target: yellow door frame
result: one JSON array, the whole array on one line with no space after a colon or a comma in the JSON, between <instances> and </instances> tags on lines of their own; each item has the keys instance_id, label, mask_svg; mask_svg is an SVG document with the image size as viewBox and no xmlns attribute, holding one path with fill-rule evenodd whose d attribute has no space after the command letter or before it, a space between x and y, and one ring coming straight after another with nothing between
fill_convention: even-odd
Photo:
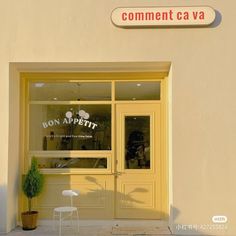
<instances>
[{"instance_id":1,"label":"yellow door frame","mask_svg":"<svg viewBox=\"0 0 236 236\"><path fill-rule=\"evenodd\" d=\"M20 73L21 83L21 142L20 171L21 175L25 174L30 163L28 142L29 138L28 132L29 114L28 105L29 107L29 98L28 94L29 86L29 82L35 82L39 81L50 82L94 82L92 81L101 82L111 82L112 86L112 97L111 101L105 102L92 102L88 101L84 102L75 102L76 105L80 103L85 104L111 104L112 110L112 149L110 153L112 162L111 165L111 174L115 172L116 160L115 156L116 154L115 145L116 141L115 132L115 108L116 104L128 103L133 104L143 103L144 101L130 101L131 102L123 101L115 101L115 82L120 81L161 81L161 97L160 101L161 109L161 117L162 123L161 127L162 131L161 155L163 158L161 162L162 175L161 178L161 192L163 219L168 218L169 212L169 208L168 204L169 200L168 185L168 133L167 112L167 92L168 74L165 72L123 72L115 73L111 72L107 73L103 72L95 73L45 73L37 73L25 72L27 73ZM20 195L19 204L20 212L22 212L25 207L25 201L20 188ZM153 101L146 101L144 103L153 103ZM88 173L76 173L79 175L87 174ZM44 174L50 174L50 172L45 171ZM113 210L115 213L115 204L113 204L114 208ZM77 174L75 173L66 173L69 174ZM90 174L96 174L95 172ZM62 174L61 172L56 174Z\"/></svg>"}]
</instances>

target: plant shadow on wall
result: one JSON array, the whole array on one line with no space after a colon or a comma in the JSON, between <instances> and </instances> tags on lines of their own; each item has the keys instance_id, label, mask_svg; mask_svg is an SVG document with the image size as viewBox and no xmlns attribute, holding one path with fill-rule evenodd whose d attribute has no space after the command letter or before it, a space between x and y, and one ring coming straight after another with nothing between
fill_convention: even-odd
<instances>
[{"instance_id":1,"label":"plant shadow on wall","mask_svg":"<svg viewBox=\"0 0 236 236\"><path fill-rule=\"evenodd\" d=\"M109 209L104 205L109 204L109 199L116 199L115 207L120 209L125 212L121 212L122 216L114 216L120 218L128 218L145 219L145 217L150 218L154 215L158 217L161 215L161 218L166 219L169 217L163 212L156 212L153 208L154 204L153 199L148 199L150 198L146 197L151 195L148 189L144 187L137 186L137 187L133 186L130 188L128 187L124 192L116 191L108 189L105 183L99 179L93 176L86 176L85 179L89 182L93 184L93 187L89 188L87 193L85 195L81 194L78 206L80 203L83 207L83 201L87 199L96 199L97 203L102 207L106 208L105 212L106 211L110 211L109 216L114 217L112 208ZM136 212L126 217L127 212L133 210ZM101 215L103 210L101 209ZM142 213L144 217L140 214Z\"/></svg>"},{"instance_id":2,"label":"plant shadow on wall","mask_svg":"<svg viewBox=\"0 0 236 236\"><path fill-rule=\"evenodd\" d=\"M144 188L143 188L138 187L134 189L126 194L121 193L117 192L117 194L116 198L122 201L124 205L128 206L132 206L133 204L131 203L139 203L141 204L145 202L136 199L132 197L132 194L135 193L143 193L148 192L148 190ZM106 195L104 196L110 195L109 192L109 190L104 189L104 188L96 179L96 178L90 176L86 176L85 179L95 184L100 187L100 190L98 190L90 189L90 193L89 191L88 195L96 194L94 195ZM100 191L104 193L105 194L99 194L98 191ZM114 191L110 191L112 195L113 193L114 195ZM104 198L103 200L105 200Z\"/></svg>"},{"instance_id":3,"label":"plant shadow on wall","mask_svg":"<svg viewBox=\"0 0 236 236\"><path fill-rule=\"evenodd\" d=\"M178 235L214 235L216 234L227 235L225 230L219 229L217 228L223 226L212 223L193 224L183 223L175 223L180 215L181 214L180 210L172 206L170 208L171 216L172 214L174 224L172 230ZM144 187L136 187L132 191L125 193L117 192L116 199L122 203L123 207L125 207L133 209L138 208L138 205L146 204L144 203L146 202L136 198L136 193L148 193L148 190ZM100 201L105 203L107 198L114 196L114 191L109 190L105 189L103 185L96 178L92 176L86 176L85 179L90 182L94 184L99 188L95 189L89 189L89 192L85 195L81 196L83 202L83 198L88 198L101 197ZM153 213L153 210L147 208L143 210L144 215L151 214ZM162 219L167 220L168 216L161 211ZM206 234L202 231L207 231L211 233ZM203 211L204 213L204 208Z\"/></svg>"},{"instance_id":4,"label":"plant shadow on wall","mask_svg":"<svg viewBox=\"0 0 236 236\"><path fill-rule=\"evenodd\" d=\"M115 192L113 189L109 189L109 183L106 183L106 177L102 178L101 176L94 176L89 175L76 177L74 176L66 175L59 178L55 184L52 184L52 180L46 183L46 187L43 194L39 198L37 202L41 215L43 219L51 219L52 211L54 207L65 206L67 199L62 198L61 191L65 189L72 189L79 190L80 194L78 198L74 199L74 206L79 208L80 219L86 219L90 220L97 219L113 219L113 211L111 201L113 199ZM202 232L206 229L201 229L201 227L208 223L212 225L214 223L202 222L202 224L196 224L190 225L191 220L183 216L184 221L180 221L183 213L178 209L172 206L171 207L171 212L173 225L171 230L178 235L207 235ZM118 192L117 195L118 204L121 202L126 209L135 209L146 204L141 197L136 198L137 194L148 194L148 190L144 187L135 187L124 193ZM208 235L227 235L227 231L208 230ZM162 212L155 212L150 208L146 207L142 211L144 215L154 215ZM168 215L162 214L162 219L168 220ZM133 227L132 223L129 225L129 221L125 221L124 225ZM194 206L191 213L194 217ZM103 226L97 229L102 231ZM184 199L186 203L190 199ZM119 227L125 226L121 223ZM140 225L140 227L145 227L145 225ZM86 230L86 227L81 227L85 230ZM202 209L203 215L204 213L204 209ZM114 226L116 226L114 221Z\"/></svg>"},{"instance_id":5,"label":"plant shadow on wall","mask_svg":"<svg viewBox=\"0 0 236 236\"><path fill-rule=\"evenodd\" d=\"M133 185L127 186L127 188L122 191L110 189L108 185L102 180L93 176L85 176L85 180L93 185L88 184L89 187L86 190L86 194L83 195L83 190L79 200L78 205L82 207L87 205L83 203L88 199L94 199L94 200L101 211L101 214L106 214L110 217L121 218L126 218L143 219L147 218L151 219L156 217L157 218L162 217L160 218L167 219L168 217L164 212L156 211L154 206L155 204L149 189L144 186ZM109 203L114 200L115 198L115 208L120 211L119 215L114 216L113 209L112 210L113 205ZM125 216L128 212L130 215Z\"/></svg>"}]
</instances>

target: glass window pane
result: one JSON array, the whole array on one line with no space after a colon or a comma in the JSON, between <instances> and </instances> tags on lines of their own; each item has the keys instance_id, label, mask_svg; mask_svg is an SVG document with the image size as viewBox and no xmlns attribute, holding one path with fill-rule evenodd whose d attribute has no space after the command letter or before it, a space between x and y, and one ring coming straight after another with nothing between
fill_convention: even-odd
<instances>
[{"instance_id":1,"label":"glass window pane","mask_svg":"<svg viewBox=\"0 0 236 236\"><path fill-rule=\"evenodd\" d=\"M115 88L116 100L160 100L160 82L154 82L156 81L152 82L116 82Z\"/></svg>"},{"instance_id":2,"label":"glass window pane","mask_svg":"<svg viewBox=\"0 0 236 236\"><path fill-rule=\"evenodd\" d=\"M38 167L41 168L45 169L52 168L97 168L102 169L107 168L107 158L70 158L64 157L66 158L36 158L38 162Z\"/></svg>"},{"instance_id":3,"label":"glass window pane","mask_svg":"<svg viewBox=\"0 0 236 236\"><path fill-rule=\"evenodd\" d=\"M111 83L105 82L100 83L96 82L85 82L57 83L49 82L45 83L41 82L31 82L29 86L30 86L29 93L29 97L31 101L84 101L111 100Z\"/></svg>"},{"instance_id":4,"label":"glass window pane","mask_svg":"<svg viewBox=\"0 0 236 236\"><path fill-rule=\"evenodd\" d=\"M125 153L126 165L126 169L150 169L150 117L148 116L126 116L125 119L125 142L126 148Z\"/></svg>"},{"instance_id":5,"label":"glass window pane","mask_svg":"<svg viewBox=\"0 0 236 236\"><path fill-rule=\"evenodd\" d=\"M111 105L39 105L34 104L30 106L29 142L30 150L111 150Z\"/></svg>"}]
</instances>

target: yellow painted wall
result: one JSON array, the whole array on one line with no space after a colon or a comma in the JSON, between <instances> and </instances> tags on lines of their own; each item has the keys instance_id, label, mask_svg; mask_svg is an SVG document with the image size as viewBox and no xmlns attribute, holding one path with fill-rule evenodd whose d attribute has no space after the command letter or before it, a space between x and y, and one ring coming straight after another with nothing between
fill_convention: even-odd
<instances>
[{"instance_id":1,"label":"yellow painted wall","mask_svg":"<svg viewBox=\"0 0 236 236\"><path fill-rule=\"evenodd\" d=\"M124 0L116 1L68 0L33 1L1 0L0 5L0 82L0 106L1 110L0 123L1 134L0 139L0 231L5 232L14 227L17 208L17 191L18 151L20 147L18 143L19 131L19 98L17 72L9 70L10 62L95 62L140 61L171 61L173 78L172 85L172 143L173 211L171 224L211 224L211 216L219 214L226 215L228 219L228 232L214 232L215 234L230 235L236 235L236 226L232 224L236 218L235 163L236 110L234 105L236 81L234 77L234 59L236 50L235 13L236 4L235 0L196 1L192 0L184 1L177 0L167 1L161 0L139 1ZM119 6L199 5L210 5L220 12L222 19L221 23L217 27L188 29L123 29L114 27L110 20L110 14L113 9ZM212 233L208 229L201 232ZM47 64L43 68L47 71Z\"/></svg>"}]
</instances>

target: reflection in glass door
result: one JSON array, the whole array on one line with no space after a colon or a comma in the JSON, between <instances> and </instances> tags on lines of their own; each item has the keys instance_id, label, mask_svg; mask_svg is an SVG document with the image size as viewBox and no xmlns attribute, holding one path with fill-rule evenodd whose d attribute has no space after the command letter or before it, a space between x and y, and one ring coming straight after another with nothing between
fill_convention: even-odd
<instances>
[{"instance_id":1,"label":"reflection in glass door","mask_svg":"<svg viewBox=\"0 0 236 236\"><path fill-rule=\"evenodd\" d=\"M125 168L128 169L150 169L150 117L148 116L126 116L125 119L125 145L126 143L125 152Z\"/></svg>"}]
</instances>

